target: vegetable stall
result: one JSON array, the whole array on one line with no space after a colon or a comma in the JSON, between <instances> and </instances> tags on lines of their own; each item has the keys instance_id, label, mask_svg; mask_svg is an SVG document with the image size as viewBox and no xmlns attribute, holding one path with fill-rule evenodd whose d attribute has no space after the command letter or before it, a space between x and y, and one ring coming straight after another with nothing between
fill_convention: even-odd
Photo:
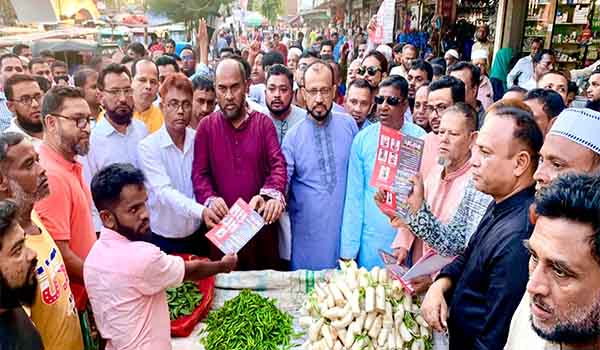
<instances>
[{"instance_id":1,"label":"vegetable stall","mask_svg":"<svg viewBox=\"0 0 600 350\"><path fill-rule=\"evenodd\" d=\"M420 315L419 299L405 292L400 282L390 277L385 269L374 268L371 272L363 268L358 269L355 263L341 263L340 270L279 272L275 271L250 271L221 274L214 277L214 293L204 294L202 298L213 298L208 316L202 319L186 337L172 337L173 350L270 349L342 350L377 349L396 349L423 350L432 348L432 332ZM187 290L182 298L188 299Z\"/></svg>"}]
</instances>

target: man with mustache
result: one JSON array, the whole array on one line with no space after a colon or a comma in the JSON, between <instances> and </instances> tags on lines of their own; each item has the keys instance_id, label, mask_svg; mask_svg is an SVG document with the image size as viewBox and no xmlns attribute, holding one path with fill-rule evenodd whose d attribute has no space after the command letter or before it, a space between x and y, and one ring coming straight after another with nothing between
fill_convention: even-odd
<instances>
[{"instance_id":1,"label":"man with mustache","mask_svg":"<svg viewBox=\"0 0 600 350\"><path fill-rule=\"evenodd\" d=\"M159 87L159 70L157 65L152 61L148 59L141 59L133 63L131 71L131 75L132 79L131 86L133 93L134 109L133 118L142 121L150 133L157 131L163 124L164 116L160 109L152 103L157 99L157 94Z\"/></svg>"},{"instance_id":2,"label":"man with mustache","mask_svg":"<svg viewBox=\"0 0 600 350\"><path fill-rule=\"evenodd\" d=\"M148 203L150 214L153 243L167 253L189 253L201 256L206 256L207 242L200 231L203 221L210 229L220 220L214 212L195 201L191 176L192 172L193 148L196 132L189 127L192 111L192 82L180 72L168 75L160 88L161 102L160 106L165 116L165 124L155 133L142 140L138 146L141 169L146 176L149 193Z\"/></svg>"},{"instance_id":3,"label":"man with mustache","mask_svg":"<svg viewBox=\"0 0 600 350\"><path fill-rule=\"evenodd\" d=\"M196 130L200 120L214 112L216 104L216 94L212 78L196 75L192 80L193 90L194 88L193 99L192 114L189 126L193 129Z\"/></svg>"},{"instance_id":4,"label":"man with mustache","mask_svg":"<svg viewBox=\"0 0 600 350\"><path fill-rule=\"evenodd\" d=\"M31 305L35 298L37 287L37 281L35 277L35 269L37 262L36 253L25 245L25 234L18 222L18 207L13 201L0 201L0 349L40 350L44 348L40 335L36 328L23 309L22 305Z\"/></svg>"},{"instance_id":5,"label":"man with mustache","mask_svg":"<svg viewBox=\"0 0 600 350\"><path fill-rule=\"evenodd\" d=\"M96 239L95 231L92 221L92 204L90 191L83 177L83 167L78 159L85 156L89 149L90 121L91 111L80 89L70 87L58 86L50 89L44 97L41 110L44 129L44 141L38 149L41 166L46 170L50 190L50 194L34 204L35 210L44 226L56 242L64 261L75 299L76 305L82 306L86 299L83 284L83 262Z\"/></svg>"},{"instance_id":6,"label":"man with mustache","mask_svg":"<svg viewBox=\"0 0 600 350\"><path fill-rule=\"evenodd\" d=\"M221 261L209 262L196 260L192 261L185 261L181 257L168 255L149 242L151 238L149 215L146 203L148 196L144 183L146 179L142 171L129 164L116 163L103 168L94 177L91 184L92 194L95 206L99 209L103 225L100 237L91 250L84 267L84 277L98 329L107 343L106 349L123 350L127 349L148 350L160 349L171 350L171 342L169 312L165 290L180 285L184 280L197 281L219 273L227 273L234 269L237 259L235 255L227 255Z\"/></svg>"},{"instance_id":7,"label":"man with mustache","mask_svg":"<svg viewBox=\"0 0 600 350\"><path fill-rule=\"evenodd\" d=\"M369 269L375 266L380 266L382 262L378 254L378 249L387 249L393 242L396 232L385 215L379 209L373 199L377 189L369 184L377 155L380 131L383 125L413 137L422 137L426 134L421 128L412 123L405 121L404 115L408 107L408 82L400 76L393 76L384 80L379 86L378 95L374 97L377 105L377 114L381 122L369 126L357 134L351 147L348 171L347 189L344 209L340 248L340 256L344 259L356 259L358 264ZM367 56L367 60L376 56Z\"/></svg>"},{"instance_id":8,"label":"man with mustache","mask_svg":"<svg viewBox=\"0 0 600 350\"><path fill-rule=\"evenodd\" d=\"M43 93L37 81L32 76L21 74L17 74L7 80L4 87L6 96L8 101L7 106L13 112L14 116L9 127L6 131L16 132L25 135L29 141L31 141L36 149L43 142L43 130L40 111Z\"/></svg>"},{"instance_id":9,"label":"man with mustache","mask_svg":"<svg viewBox=\"0 0 600 350\"><path fill-rule=\"evenodd\" d=\"M89 185L93 176L102 168L113 163L127 162L139 166L137 151L138 143L149 134L146 126L140 120L133 118L134 104L134 93L129 72L123 65L111 64L100 73L98 80L98 87L100 91L100 100L105 112L104 117L99 121L91 132L89 144L89 152L83 161L85 177ZM101 223L98 214L94 210L94 220L96 232L100 231Z\"/></svg>"},{"instance_id":10,"label":"man with mustache","mask_svg":"<svg viewBox=\"0 0 600 350\"><path fill-rule=\"evenodd\" d=\"M363 79L358 79L350 83L346 94L345 105L346 113L350 115L355 121L360 131L373 123L369 119L374 102L373 100L374 96L374 89L369 83L369 82Z\"/></svg>"},{"instance_id":11,"label":"man with mustache","mask_svg":"<svg viewBox=\"0 0 600 350\"><path fill-rule=\"evenodd\" d=\"M25 70L22 62L19 57L10 53L8 53L0 56L0 131L3 131L8 128L13 117L13 113L8 109L7 102L8 104L4 91L4 86L7 80L12 76L18 74L23 74Z\"/></svg>"},{"instance_id":12,"label":"man with mustache","mask_svg":"<svg viewBox=\"0 0 600 350\"><path fill-rule=\"evenodd\" d=\"M36 254L38 258L35 268L35 276L38 283L34 301L31 307L31 319L36 325L43 340L44 348L48 350L71 349L83 349L83 343L79 320L73 296L69 284L69 280L62 256L54 241L33 209L34 203L49 195L48 180L45 169L40 165L37 154L31 142L22 134L10 132L0 133L0 194L0 200L13 198L19 207L18 220L25 233L27 247L31 248Z\"/></svg>"},{"instance_id":13,"label":"man with mustache","mask_svg":"<svg viewBox=\"0 0 600 350\"><path fill-rule=\"evenodd\" d=\"M195 141L192 179L196 201L212 209L222 219L238 198L242 198L262 214L266 224L239 253L239 266L240 270L278 269L281 264L279 257L277 232L275 223L281 215L285 207L284 192L287 184L285 160L281 152L275 128L269 117L259 112L250 109L246 101L247 84L245 67L239 60L228 58L219 62L216 71L215 87L220 110L213 113L200 121ZM212 244L208 254L213 258L219 258L223 254Z\"/></svg>"},{"instance_id":14,"label":"man with mustache","mask_svg":"<svg viewBox=\"0 0 600 350\"><path fill-rule=\"evenodd\" d=\"M269 115L276 129L280 145L282 144L287 132L295 125L299 122L304 119L306 115L306 111L292 104L293 94L293 76L289 69L281 64L275 64L269 69L266 84L266 104L269 111Z\"/></svg>"},{"instance_id":15,"label":"man with mustache","mask_svg":"<svg viewBox=\"0 0 600 350\"><path fill-rule=\"evenodd\" d=\"M358 131L356 123L344 113L332 112L335 93L334 71L327 62L317 61L307 67L304 73L305 86L303 92L309 115L297 124L284 139L282 148L287 164L289 209L291 225L292 241L291 268L295 270L299 269L318 270L335 268L339 255L339 247L343 208L346 188L349 154L354 136Z\"/></svg>"}]
</instances>

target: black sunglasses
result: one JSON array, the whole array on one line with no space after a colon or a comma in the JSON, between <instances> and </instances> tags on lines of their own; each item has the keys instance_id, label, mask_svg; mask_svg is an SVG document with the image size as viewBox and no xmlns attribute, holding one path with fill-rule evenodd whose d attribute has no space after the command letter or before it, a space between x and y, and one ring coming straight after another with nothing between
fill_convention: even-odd
<instances>
[{"instance_id":1,"label":"black sunglasses","mask_svg":"<svg viewBox=\"0 0 600 350\"><path fill-rule=\"evenodd\" d=\"M401 99L397 97L393 96L379 96L379 95L374 98L376 104L380 105L383 104L387 99L387 103L391 106L397 106L401 101Z\"/></svg>"},{"instance_id":2,"label":"black sunglasses","mask_svg":"<svg viewBox=\"0 0 600 350\"><path fill-rule=\"evenodd\" d=\"M370 76L375 76L378 72L382 71L382 69L378 67L374 66L367 67L363 66L361 66L358 70L359 75L364 75L366 71Z\"/></svg>"}]
</instances>

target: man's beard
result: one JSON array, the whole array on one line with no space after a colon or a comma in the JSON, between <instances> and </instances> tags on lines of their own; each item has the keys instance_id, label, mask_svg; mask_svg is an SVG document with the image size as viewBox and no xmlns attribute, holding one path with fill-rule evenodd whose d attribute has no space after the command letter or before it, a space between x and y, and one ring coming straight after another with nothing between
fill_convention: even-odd
<instances>
[{"instance_id":1,"label":"man's beard","mask_svg":"<svg viewBox=\"0 0 600 350\"><path fill-rule=\"evenodd\" d=\"M566 344L587 344L597 341L600 337L600 293L596 293L596 298L593 304L589 306L574 306L569 311L569 315L564 317L569 319L559 320L552 330L543 330L537 327L533 321L533 316L530 317L532 327L538 336L550 342ZM535 301L536 296L532 297ZM539 301L538 303L544 304Z\"/></svg>"},{"instance_id":2,"label":"man's beard","mask_svg":"<svg viewBox=\"0 0 600 350\"><path fill-rule=\"evenodd\" d=\"M83 143L78 140L76 136L69 136L65 133L63 128L59 125L59 136L61 141L64 145L67 150L72 152L76 155L83 156L87 155L89 151L89 136L87 141Z\"/></svg>"},{"instance_id":3,"label":"man's beard","mask_svg":"<svg viewBox=\"0 0 600 350\"><path fill-rule=\"evenodd\" d=\"M326 119L329 115L333 107L333 102L324 114L316 114L318 113L314 112L314 108L310 108L307 103L307 110L312 117L316 120L318 121L322 121ZM324 107L326 106L322 103L320 103L315 106L316 107L320 105Z\"/></svg>"},{"instance_id":4,"label":"man's beard","mask_svg":"<svg viewBox=\"0 0 600 350\"><path fill-rule=\"evenodd\" d=\"M281 116L285 114L290 110L291 106L291 98L289 102L289 103L278 110L273 108L272 109L271 103L266 103L267 107L272 114L276 116ZM281 101L282 103L283 105L283 101Z\"/></svg>"},{"instance_id":5,"label":"man's beard","mask_svg":"<svg viewBox=\"0 0 600 350\"><path fill-rule=\"evenodd\" d=\"M11 288L4 276L0 272L0 309L10 309L18 307L22 305L30 306L34 303L37 292L38 281L35 275L36 273L37 259L33 259L32 263L26 277L25 285L18 288Z\"/></svg>"},{"instance_id":6,"label":"man's beard","mask_svg":"<svg viewBox=\"0 0 600 350\"><path fill-rule=\"evenodd\" d=\"M18 113L16 116L18 124L23 130L29 133L39 133L43 132L43 127L40 119L36 122L31 122L28 118L21 116Z\"/></svg>"},{"instance_id":7,"label":"man's beard","mask_svg":"<svg viewBox=\"0 0 600 350\"><path fill-rule=\"evenodd\" d=\"M242 110L243 110L242 106L237 106L236 104L236 109L235 109L232 111L228 111L221 106L219 106L221 111L223 112L223 114L227 119L232 120L238 120L242 115Z\"/></svg>"},{"instance_id":8,"label":"man's beard","mask_svg":"<svg viewBox=\"0 0 600 350\"><path fill-rule=\"evenodd\" d=\"M115 124L120 125L130 125L133 115L133 108L126 104L123 105L118 105L115 109L111 109L105 108L105 113ZM126 108L127 110L123 112L116 112L120 108Z\"/></svg>"},{"instance_id":9,"label":"man's beard","mask_svg":"<svg viewBox=\"0 0 600 350\"><path fill-rule=\"evenodd\" d=\"M152 234L151 236L151 231L148 220L148 230L145 232L139 232L132 228L121 224L116 214L112 213L117 226L115 229L116 232L127 238L131 241L138 241L151 242Z\"/></svg>"}]
</instances>

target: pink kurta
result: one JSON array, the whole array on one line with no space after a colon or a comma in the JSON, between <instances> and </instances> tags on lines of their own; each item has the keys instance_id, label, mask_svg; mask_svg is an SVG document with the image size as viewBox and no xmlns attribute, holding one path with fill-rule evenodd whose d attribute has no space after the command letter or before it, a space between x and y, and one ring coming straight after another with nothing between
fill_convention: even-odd
<instances>
[{"instance_id":1,"label":"pink kurta","mask_svg":"<svg viewBox=\"0 0 600 350\"><path fill-rule=\"evenodd\" d=\"M463 197L464 191L467 184L472 175L472 171L471 162L469 161L460 168L454 172L448 174L442 178L444 168L440 165L435 165L431 170L424 182L425 192L425 198L430 207L433 214L443 223L447 223L451 220L457 209ZM394 241L392 248L403 248L408 249L413 248L413 262L416 262L430 248L421 239L417 239L408 228L400 228Z\"/></svg>"},{"instance_id":2,"label":"pink kurta","mask_svg":"<svg viewBox=\"0 0 600 350\"><path fill-rule=\"evenodd\" d=\"M487 110L492 103L494 102L493 89L491 82L487 76L482 76L478 92L477 99L481 102L484 109Z\"/></svg>"},{"instance_id":3,"label":"pink kurta","mask_svg":"<svg viewBox=\"0 0 600 350\"><path fill-rule=\"evenodd\" d=\"M427 178L428 175L432 168L437 165L438 152L440 141L440 137L431 130L424 138L424 147L421 167L420 172L423 178Z\"/></svg>"}]
</instances>

